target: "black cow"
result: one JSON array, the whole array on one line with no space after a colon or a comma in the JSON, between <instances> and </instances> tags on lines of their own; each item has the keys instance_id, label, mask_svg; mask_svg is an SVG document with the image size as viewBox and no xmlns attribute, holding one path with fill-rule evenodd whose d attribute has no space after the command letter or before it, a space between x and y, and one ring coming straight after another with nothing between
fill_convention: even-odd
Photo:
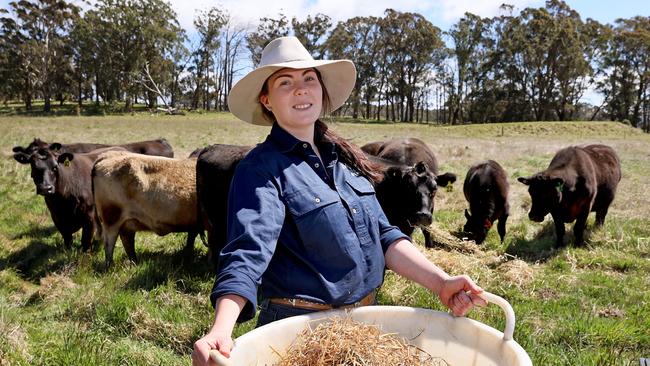
<instances>
[{"instance_id":1,"label":"black cow","mask_svg":"<svg viewBox=\"0 0 650 366\"><path fill-rule=\"evenodd\" d=\"M420 226L423 230L426 247L433 247L433 243L426 228L431 225L434 206L434 197L437 191L437 186L444 187L455 182L457 178L453 173L438 174L439 167L435 155L423 141L416 138L400 138L386 141L371 142L361 147L364 152L397 165L387 169L385 175L385 181L377 186L377 197L391 224L398 226L406 235L411 235L415 226ZM433 179L433 185L427 178ZM402 180L397 186L398 180Z\"/></svg>"},{"instance_id":2,"label":"black cow","mask_svg":"<svg viewBox=\"0 0 650 366\"><path fill-rule=\"evenodd\" d=\"M405 234L411 236L416 226L424 227L423 231L426 247L433 247L433 243L426 229L432 222L433 202L437 189L436 177L425 162L421 161L412 166L403 165L372 156L368 156L372 162L382 167L384 174L382 181L375 184L377 198L389 222L397 227Z\"/></svg>"},{"instance_id":3,"label":"black cow","mask_svg":"<svg viewBox=\"0 0 650 366\"><path fill-rule=\"evenodd\" d=\"M541 222L548 213L552 214L556 229L556 247L564 246L563 238L565 231L564 223L576 222L574 226L575 245L580 246L584 244L584 231L589 212L596 211L596 226L603 226L609 206L615 197L617 186L621 178L621 172L620 161L616 153L610 146L596 144L584 146L572 146L559 150L550 163L548 168L530 177L519 177L518 180L529 187L529 193L532 199L532 206L529 213L529 217L532 221Z\"/></svg>"},{"instance_id":4,"label":"black cow","mask_svg":"<svg viewBox=\"0 0 650 366\"><path fill-rule=\"evenodd\" d=\"M209 256L216 265L219 253L226 243L227 237L226 233L227 207L228 195L232 178L237 165L253 147L243 146L216 144L202 149L198 155L196 169L196 183L198 214L198 220L203 223L203 227L208 233Z\"/></svg>"},{"instance_id":5,"label":"black cow","mask_svg":"<svg viewBox=\"0 0 650 366\"><path fill-rule=\"evenodd\" d=\"M469 203L471 215L466 208L465 215L467 221L464 227L464 231L479 244L483 242L494 222L498 219L498 232L503 243L506 232L506 222L509 215L508 193L509 187L505 170L495 160L488 160L473 165L469 170L466 176L463 187L464 194L466 199Z\"/></svg>"},{"instance_id":6,"label":"black cow","mask_svg":"<svg viewBox=\"0 0 650 366\"><path fill-rule=\"evenodd\" d=\"M90 249L95 229L95 218L91 182L91 171L95 160L99 154L111 150L125 150L119 146L94 150L88 153L80 153L74 154L67 152L59 154L48 149L40 149L33 153L18 152L14 154L14 159L20 163L31 165L31 175L36 187L36 193L43 196L53 221L56 227L63 237L65 246L70 249L72 242L72 235L82 228L82 236L81 241L83 250Z\"/></svg>"},{"instance_id":7,"label":"black cow","mask_svg":"<svg viewBox=\"0 0 650 366\"><path fill-rule=\"evenodd\" d=\"M27 154L31 154L41 149L47 149L58 152L59 154L67 152L70 153L86 153L100 148L104 148L116 146L122 147L128 151L148 155L152 155L168 157L173 157L173 150L170 144L163 138L155 140L142 141L118 145L114 145L90 143L82 143L62 144L57 142L50 144L42 140L36 138L26 147L17 146L13 147L13 153L21 152Z\"/></svg>"}]
</instances>

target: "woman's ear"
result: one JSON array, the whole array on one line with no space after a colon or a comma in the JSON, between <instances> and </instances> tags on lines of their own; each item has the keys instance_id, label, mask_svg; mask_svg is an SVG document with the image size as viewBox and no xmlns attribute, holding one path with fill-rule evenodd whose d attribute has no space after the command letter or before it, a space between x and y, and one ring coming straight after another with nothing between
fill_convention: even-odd
<instances>
[{"instance_id":1,"label":"woman's ear","mask_svg":"<svg viewBox=\"0 0 650 366\"><path fill-rule=\"evenodd\" d=\"M264 94L262 95L260 95L259 100L262 105L267 109L270 111L271 111L271 104L270 106L268 95Z\"/></svg>"}]
</instances>

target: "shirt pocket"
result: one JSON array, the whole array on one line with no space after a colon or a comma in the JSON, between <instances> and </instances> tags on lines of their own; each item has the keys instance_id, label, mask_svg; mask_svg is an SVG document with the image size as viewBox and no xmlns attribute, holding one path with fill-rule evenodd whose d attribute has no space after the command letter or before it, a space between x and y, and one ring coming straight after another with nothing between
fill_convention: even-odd
<instances>
[{"instance_id":1,"label":"shirt pocket","mask_svg":"<svg viewBox=\"0 0 650 366\"><path fill-rule=\"evenodd\" d=\"M370 182L365 177L360 175L357 173L349 173L346 179L347 184L359 195L361 196L375 194L374 188Z\"/></svg>"},{"instance_id":2,"label":"shirt pocket","mask_svg":"<svg viewBox=\"0 0 650 366\"><path fill-rule=\"evenodd\" d=\"M305 216L315 210L320 209L333 204L339 201L338 195L332 192L323 191L319 192L307 188L289 194L286 198L287 207L290 213L297 219Z\"/></svg>"}]
</instances>

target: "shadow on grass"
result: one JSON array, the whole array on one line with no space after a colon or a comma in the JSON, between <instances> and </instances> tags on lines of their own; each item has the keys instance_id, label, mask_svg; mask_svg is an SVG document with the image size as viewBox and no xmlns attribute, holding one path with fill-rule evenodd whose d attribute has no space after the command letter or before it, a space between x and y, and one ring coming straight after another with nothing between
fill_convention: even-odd
<instances>
[{"instance_id":1,"label":"shadow on grass","mask_svg":"<svg viewBox=\"0 0 650 366\"><path fill-rule=\"evenodd\" d=\"M12 236L11 239L14 240L19 239L25 237L34 237L40 239L51 236L59 231L57 229L54 225L44 226L31 223L29 227L25 230Z\"/></svg>"},{"instance_id":2,"label":"shadow on grass","mask_svg":"<svg viewBox=\"0 0 650 366\"><path fill-rule=\"evenodd\" d=\"M205 256L198 254L196 249L191 256L187 256L184 250L181 249L175 252L145 251L138 253L138 267L136 272L130 280L126 283L125 288L133 290L143 289L150 290L170 282L174 283L178 291L189 294L196 294L205 289L200 286L207 279L214 279L215 272L211 263L209 263Z\"/></svg>"},{"instance_id":3,"label":"shadow on grass","mask_svg":"<svg viewBox=\"0 0 650 366\"><path fill-rule=\"evenodd\" d=\"M557 255L558 251L555 247L555 227L553 221L549 221L544 224L541 230L537 232L535 236L530 240L528 240L523 237L514 237L505 250L506 253L517 257L528 262L545 262Z\"/></svg>"},{"instance_id":4,"label":"shadow on grass","mask_svg":"<svg viewBox=\"0 0 650 366\"><path fill-rule=\"evenodd\" d=\"M23 279L38 283L39 279L45 276L49 273L56 272L65 266L69 261L62 248L44 243L38 239L34 239L26 246L0 259L0 270L11 268L15 269Z\"/></svg>"}]
</instances>

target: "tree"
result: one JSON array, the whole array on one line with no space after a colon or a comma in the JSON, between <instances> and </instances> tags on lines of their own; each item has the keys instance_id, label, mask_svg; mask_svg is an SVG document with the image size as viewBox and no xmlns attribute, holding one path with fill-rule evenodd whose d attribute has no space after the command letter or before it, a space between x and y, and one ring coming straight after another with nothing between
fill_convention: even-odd
<instances>
[{"instance_id":1,"label":"tree","mask_svg":"<svg viewBox=\"0 0 650 366\"><path fill-rule=\"evenodd\" d=\"M79 16L80 7L61 0L37 0L33 1L22 0L11 2L10 5L17 18L17 31L21 33L24 43L19 46L21 50L20 55L24 69L27 74L26 84L34 83L34 88L39 90L44 100L44 111L49 112L51 108L51 99L55 82L62 82L70 67L69 59L64 56L68 33L73 23ZM29 110L32 95L29 95L30 102L25 103ZM31 90L31 84L26 88Z\"/></svg>"},{"instance_id":2,"label":"tree","mask_svg":"<svg viewBox=\"0 0 650 366\"><path fill-rule=\"evenodd\" d=\"M288 20L284 14L280 13L278 19L269 18L265 17L260 19L260 23L255 32L249 33L246 37L246 46L250 53L251 60L254 68L260 63L263 49L272 40L279 37L288 36L289 34Z\"/></svg>"}]
</instances>

